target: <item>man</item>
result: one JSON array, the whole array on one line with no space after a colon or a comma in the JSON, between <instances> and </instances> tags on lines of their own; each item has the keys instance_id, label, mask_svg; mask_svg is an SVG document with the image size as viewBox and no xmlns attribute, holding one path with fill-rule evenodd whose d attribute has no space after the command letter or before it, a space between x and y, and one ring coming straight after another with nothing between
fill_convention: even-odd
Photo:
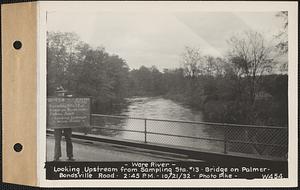
<instances>
[{"instance_id":1,"label":"man","mask_svg":"<svg viewBox=\"0 0 300 190\"><path fill-rule=\"evenodd\" d=\"M70 128L61 128L57 129L54 129L55 144L54 151L54 161L59 161L60 158L62 154L61 151L61 140L63 135L65 137L66 145L66 151L68 159L68 161L72 161L76 160L73 157L73 147L71 138L72 134L72 129ZM66 91L62 88L58 88L56 92L57 96L60 97L65 97L65 95Z\"/></svg>"},{"instance_id":2,"label":"man","mask_svg":"<svg viewBox=\"0 0 300 190\"><path fill-rule=\"evenodd\" d=\"M59 161L60 158L62 153L61 152L61 139L63 135L65 137L66 145L66 150L67 156L69 161L74 161L73 154L73 147L71 138L72 134L72 129L70 128L65 128L63 129L54 129L55 145L54 155L54 159L55 161Z\"/></svg>"}]
</instances>

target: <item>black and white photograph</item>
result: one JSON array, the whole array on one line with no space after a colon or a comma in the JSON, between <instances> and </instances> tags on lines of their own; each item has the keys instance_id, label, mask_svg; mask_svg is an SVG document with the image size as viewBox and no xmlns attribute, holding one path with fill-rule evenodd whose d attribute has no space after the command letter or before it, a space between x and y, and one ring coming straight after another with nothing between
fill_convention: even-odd
<instances>
[{"instance_id":1,"label":"black and white photograph","mask_svg":"<svg viewBox=\"0 0 300 190\"><path fill-rule=\"evenodd\" d=\"M159 7L140 10L111 11L93 7L91 11L81 11L79 7L75 10L51 10L46 12L46 88L47 94L46 161L56 177L46 174L48 179L228 179L238 178L249 179L277 179L288 178L289 142L289 66L289 12L285 10L271 11L219 11L189 10L189 5L181 10L169 8L168 11Z\"/></svg>"}]
</instances>

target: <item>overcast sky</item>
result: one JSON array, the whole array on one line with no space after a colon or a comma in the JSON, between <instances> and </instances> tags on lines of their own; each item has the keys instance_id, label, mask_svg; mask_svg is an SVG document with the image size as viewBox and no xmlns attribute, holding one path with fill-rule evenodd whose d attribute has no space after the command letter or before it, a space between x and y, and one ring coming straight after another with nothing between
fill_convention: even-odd
<instances>
[{"instance_id":1,"label":"overcast sky","mask_svg":"<svg viewBox=\"0 0 300 190\"><path fill-rule=\"evenodd\" d=\"M172 13L156 12L95 12L91 13L85 12L69 12L56 11L48 13L47 20L48 31L74 32L78 34L82 39L93 47L102 46L111 54L117 54L126 61L130 68L138 68L142 65L149 67L153 65L157 66L161 70L164 68L175 68L181 65L181 56L185 46L196 47L201 49L204 54L209 54L215 56L221 56L225 54L227 47L227 39L236 33L251 29L261 32L270 39L279 31L282 26L282 22L279 18L275 17L276 12L265 12L261 13L247 12L242 13L222 12L177 12Z\"/></svg>"}]
</instances>

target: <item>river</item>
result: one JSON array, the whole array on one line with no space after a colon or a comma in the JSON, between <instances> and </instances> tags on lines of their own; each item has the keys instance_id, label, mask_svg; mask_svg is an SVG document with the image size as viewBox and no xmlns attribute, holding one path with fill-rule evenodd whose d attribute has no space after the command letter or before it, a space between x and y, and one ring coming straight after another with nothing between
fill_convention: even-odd
<instances>
[{"instance_id":1,"label":"river","mask_svg":"<svg viewBox=\"0 0 300 190\"><path fill-rule=\"evenodd\" d=\"M172 134L173 135L190 136L195 138L190 138L170 136L154 134L147 134L146 139L147 142L156 143L169 144L167 145L178 146L191 147L199 149L206 149L211 151L222 152L224 147L224 143L220 141L201 140L196 138L203 138L224 139L224 134L223 129L219 127L209 126L201 124L195 124L178 122L160 121L147 120L146 123L147 132ZM126 99L128 105L120 111L118 115L124 115L129 117L146 118L168 120L173 120L194 121L199 122L203 121L203 115L200 111L196 111L186 106L168 99L160 97L137 97L133 98ZM108 129L93 129L92 133L132 140L145 141L145 137L144 133L145 127L145 120L135 119L123 119L115 118L97 117L92 120L97 125ZM110 130L112 128L117 128L123 130L132 130L139 131L142 133L124 131Z\"/></svg>"}]
</instances>

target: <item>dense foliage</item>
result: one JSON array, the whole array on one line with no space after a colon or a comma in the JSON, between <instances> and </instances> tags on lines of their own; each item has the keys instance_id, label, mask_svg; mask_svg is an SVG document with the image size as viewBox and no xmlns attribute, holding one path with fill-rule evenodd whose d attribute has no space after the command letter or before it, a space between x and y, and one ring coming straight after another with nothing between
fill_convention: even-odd
<instances>
[{"instance_id":1,"label":"dense foliage","mask_svg":"<svg viewBox=\"0 0 300 190\"><path fill-rule=\"evenodd\" d=\"M110 54L103 48L93 48L81 41L77 35L72 33L48 32L47 45L47 90L49 96L54 96L57 88L62 87L75 96L88 96L93 97L92 112L108 113L114 107L124 103L125 98L133 96L163 96L185 104L195 109L202 110L206 121L248 124L287 126L288 120L288 88L288 76L281 74L275 74L271 71L275 66L273 51L264 41L263 37L258 32L247 32L240 36L235 36L229 40L230 48L227 58L219 58L202 55L199 49L187 47L182 57L182 67L175 69L165 69L161 71L154 66L149 68L142 66L138 69L131 70L123 59L116 55Z\"/></svg>"},{"instance_id":2,"label":"dense foliage","mask_svg":"<svg viewBox=\"0 0 300 190\"><path fill-rule=\"evenodd\" d=\"M47 66L47 90L49 96L54 96L57 88L62 87L67 90L71 94L77 96L87 96L92 97L93 103L93 111L96 112L107 110L115 104L121 103L126 96L127 98L129 69L125 61L116 55L111 55L102 48L93 49L87 44L79 40L78 35L71 33L59 33L48 33Z\"/></svg>"}]
</instances>

